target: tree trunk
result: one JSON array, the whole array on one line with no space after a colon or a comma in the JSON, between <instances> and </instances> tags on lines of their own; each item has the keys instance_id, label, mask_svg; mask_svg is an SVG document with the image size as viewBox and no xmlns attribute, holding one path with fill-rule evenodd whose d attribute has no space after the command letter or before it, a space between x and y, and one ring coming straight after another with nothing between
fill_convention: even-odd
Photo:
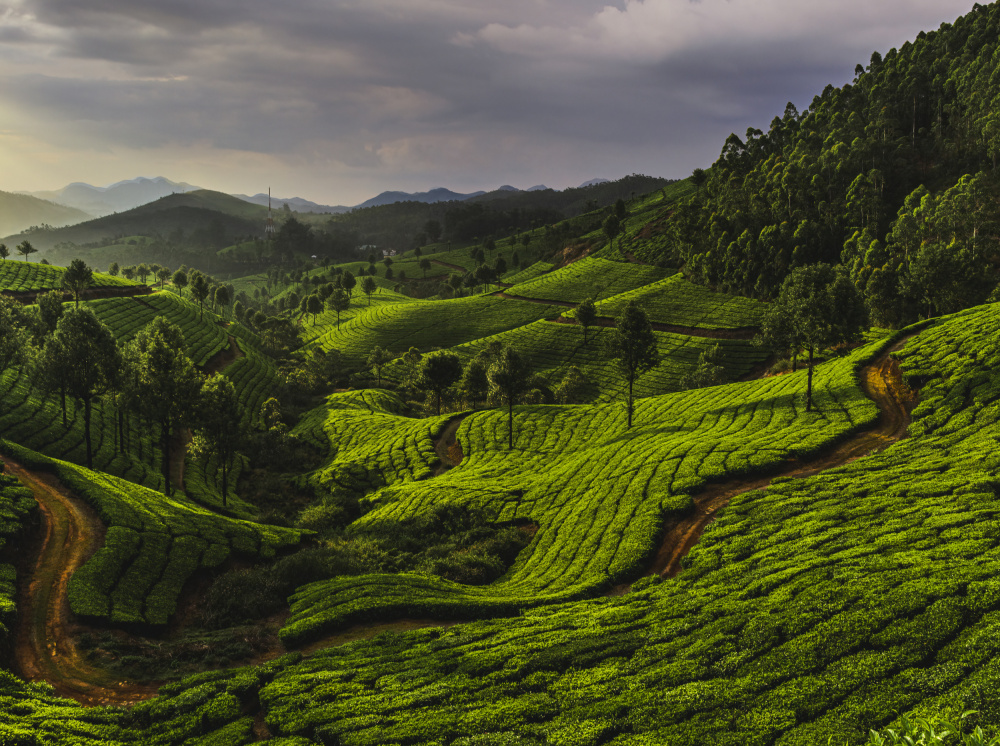
<instances>
[{"instance_id":1,"label":"tree trunk","mask_svg":"<svg viewBox=\"0 0 1000 746\"><path fill-rule=\"evenodd\" d=\"M631 429L633 418L633 387L634 377L629 377L629 388L627 412L628 418L628 429Z\"/></svg>"},{"instance_id":2,"label":"tree trunk","mask_svg":"<svg viewBox=\"0 0 1000 746\"><path fill-rule=\"evenodd\" d=\"M61 400L62 416L62 420L64 428L68 427L67 417L66 410L66 404L65 385L64 381L61 381L60 386Z\"/></svg>"},{"instance_id":3,"label":"tree trunk","mask_svg":"<svg viewBox=\"0 0 1000 746\"><path fill-rule=\"evenodd\" d=\"M228 483L228 460L224 455L221 459L222 477L222 501L223 507L227 507Z\"/></svg>"},{"instance_id":4,"label":"tree trunk","mask_svg":"<svg viewBox=\"0 0 1000 746\"><path fill-rule=\"evenodd\" d=\"M162 464L162 475L164 479L164 494L168 496L171 495L170 468L170 429L168 424L161 423Z\"/></svg>"},{"instance_id":5,"label":"tree trunk","mask_svg":"<svg viewBox=\"0 0 1000 746\"><path fill-rule=\"evenodd\" d=\"M86 465L88 469L92 469L92 452L91 429L90 425L91 421L91 401L89 398L84 400L84 422L86 453Z\"/></svg>"},{"instance_id":6,"label":"tree trunk","mask_svg":"<svg viewBox=\"0 0 1000 746\"><path fill-rule=\"evenodd\" d=\"M813 346L810 345L808 349L809 355L808 359L807 382L807 406L806 411L809 412L812 408L812 386L813 364Z\"/></svg>"}]
</instances>

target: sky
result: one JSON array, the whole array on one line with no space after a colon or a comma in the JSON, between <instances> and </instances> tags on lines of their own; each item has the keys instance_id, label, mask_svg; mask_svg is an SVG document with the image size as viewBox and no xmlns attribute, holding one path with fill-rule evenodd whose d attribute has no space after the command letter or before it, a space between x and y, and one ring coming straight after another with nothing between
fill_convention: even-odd
<instances>
[{"instance_id":1,"label":"sky","mask_svg":"<svg viewBox=\"0 0 1000 746\"><path fill-rule=\"evenodd\" d=\"M0 0L0 191L48 191L78 180L101 186L138 176L161 176L231 193L265 193L352 206L384 190L422 191L440 186L464 192L501 186L567 188L592 178L618 178L634 172L679 179L715 161L728 134L766 125L792 100L801 110L827 85L851 82L855 65L972 10L973 0L625 0L611 4L586 0L56 0Z\"/></svg>"}]
</instances>

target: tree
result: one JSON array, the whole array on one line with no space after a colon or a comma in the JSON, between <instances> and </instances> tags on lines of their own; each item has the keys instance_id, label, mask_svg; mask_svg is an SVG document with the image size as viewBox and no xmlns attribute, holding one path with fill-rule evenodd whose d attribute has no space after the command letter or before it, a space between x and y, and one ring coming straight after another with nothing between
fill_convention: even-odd
<instances>
[{"instance_id":1,"label":"tree","mask_svg":"<svg viewBox=\"0 0 1000 746\"><path fill-rule=\"evenodd\" d=\"M120 269L118 262L112 262L108 268L108 274L112 276L117 277L119 273Z\"/></svg>"},{"instance_id":2,"label":"tree","mask_svg":"<svg viewBox=\"0 0 1000 746\"><path fill-rule=\"evenodd\" d=\"M164 494L171 494L170 468L171 460L171 439L177 428L191 423L192 415L196 413L202 385L202 376L188 357L180 328L161 317L157 317L138 333L134 342L134 359L137 381L135 399L146 416L159 425L162 456L162 474L164 481Z\"/></svg>"},{"instance_id":3,"label":"tree","mask_svg":"<svg viewBox=\"0 0 1000 746\"><path fill-rule=\"evenodd\" d=\"M618 236L621 231L621 222L617 215L613 214L606 218L602 225L602 229L609 241L609 245L613 245L614 239Z\"/></svg>"},{"instance_id":4,"label":"tree","mask_svg":"<svg viewBox=\"0 0 1000 746\"><path fill-rule=\"evenodd\" d=\"M60 353L61 359L47 355L47 363L58 365L60 374L65 380L65 390L68 395L83 405L86 460L87 469L93 467L91 424L92 405L95 400L112 390L122 363L121 356L115 337L107 326L97 318L90 308L71 310L60 319L53 337L53 343Z\"/></svg>"},{"instance_id":5,"label":"tree","mask_svg":"<svg viewBox=\"0 0 1000 746\"><path fill-rule=\"evenodd\" d=\"M440 240L442 233L442 227L440 222L435 219L430 219L425 223L423 231L427 236L431 243L436 243Z\"/></svg>"},{"instance_id":6,"label":"tree","mask_svg":"<svg viewBox=\"0 0 1000 746\"><path fill-rule=\"evenodd\" d=\"M306 307L305 309L312 317L313 326L315 324L316 315L322 313L324 309L324 304L321 298L315 294L311 294L305 299Z\"/></svg>"},{"instance_id":7,"label":"tree","mask_svg":"<svg viewBox=\"0 0 1000 746\"><path fill-rule=\"evenodd\" d=\"M201 389L198 405L198 414L194 444L197 451L214 454L221 470L222 482L221 487L223 506L227 506L228 490L228 477L238 452L245 442L246 436L242 424L242 415L237 394L230 378L217 373L207 379Z\"/></svg>"},{"instance_id":8,"label":"tree","mask_svg":"<svg viewBox=\"0 0 1000 746\"><path fill-rule=\"evenodd\" d=\"M615 329L606 342L608 354L615 362L615 367L625 380L628 386L627 405L628 429L632 426L634 406L634 383L643 374L659 364L659 355L656 344L656 340L645 312L633 301L629 301L616 319Z\"/></svg>"},{"instance_id":9,"label":"tree","mask_svg":"<svg viewBox=\"0 0 1000 746\"><path fill-rule=\"evenodd\" d=\"M419 388L433 392L436 396L436 407L437 415L441 414L441 400L443 392L461 379L463 371L461 361L457 354L446 351L441 351L425 356L421 362L417 382Z\"/></svg>"},{"instance_id":10,"label":"tree","mask_svg":"<svg viewBox=\"0 0 1000 746\"><path fill-rule=\"evenodd\" d=\"M149 265L143 263L136 266L136 273L139 277L141 282L145 285L147 276L151 273L151 269Z\"/></svg>"},{"instance_id":11,"label":"tree","mask_svg":"<svg viewBox=\"0 0 1000 746\"><path fill-rule=\"evenodd\" d=\"M121 273L126 279L131 280L135 277L136 273L136 268L133 266L127 266L121 269Z\"/></svg>"},{"instance_id":12,"label":"tree","mask_svg":"<svg viewBox=\"0 0 1000 746\"><path fill-rule=\"evenodd\" d=\"M30 254L38 252L31 244L31 243L26 240L17 245L17 251L24 256L25 261L27 261Z\"/></svg>"},{"instance_id":13,"label":"tree","mask_svg":"<svg viewBox=\"0 0 1000 746\"><path fill-rule=\"evenodd\" d=\"M70 265L63 274L61 283L63 288L72 293L74 297L77 311L79 308L79 298L81 292L91 286L93 279L93 272L82 259L73 259Z\"/></svg>"},{"instance_id":14,"label":"tree","mask_svg":"<svg viewBox=\"0 0 1000 746\"><path fill-rule=\"evenodd\" d=\"M224 310L229 306L232 300L229 290L225 285L220 285L215 288L214 295L214 302L216 306Z\"/></svg>"},{"instance_id":15,"label":"tree","mask_svg":"<svg viewBox=\"0 0 1000 746\"><path fill-rule=\"evenodd\" d=\"M193 275L190 281L192 295L197 301L199 305L199 319L203 319L203 306L204 302L208 297L210 290L208 281L204 275L199 273Z\"/></svg>"},{"instance_id":16,"label":"tree","mask_svg":"<svg viewBox=\"0 0 1000 746\"><path fill-rule=\"evenodd\" d=\"M428 259L425 258L420 260L419 267L423 273L423 277L426 278L426 273L432 266L432 262Z\"/></svg>"},{"instance_id":17,"label":"tree","mask_svg":"<svg viewBox=\"0 0 1000 746\"><path fill-rule=\"evenodd\" d=\"M508 269L507 264L502 255L498 255L494 265L494 272L495 278L499 281Z\"/></svg>"},{"instance_id":18,"label":"tree","mask_svg":"<svg viewBox=\"0 0 1000 746\"><path fill-rule=\"evenodd\" d=\"M178 269L172 276L172 282L175 288L177 288L179 295L183 296L183 290L188 284L188 275L182 270Z\"/></svg>"},{"instance_id":19,"label":"tree","mask_svg":"<svg viewBox=\"0 0 1000 746\"><path fill-rule=\"evenodd\" d=\"M58 323L64 312L63 295L60 291L53 290L45 293L41 293L36 296L36 303L38 307L38 316L43 328L45 334L50 334L54 332Z\"/></svg>"},{"instance_id":20,"label":"tree","mask_svg":"<svg viewBox=\"0 0 1000 746\"><path fill-rule=\"evenodd\" d=\"M506 404L508 408L508 438L509 448L513 449L513 422L512 407L528 389L531 374L530 367L516 351L508 345L504 345L490 365L487 372L491 394L499 401Z\"/></svg>"},{"instance_id":21,"label":"tree","mask_svg":"<svg viewBox=\"0 0 1000 746\"><path fill-rule=\"evenodd\" d=\"M4 244L0 242L0 260L4 260L8 257L10 252L8 247Z\"/></svg>"},{"instance_id":22,"label":"tree","mask_svg":"<svg viewBox=\"0 0 1000 746\"><path fill-rule=\"evenodd\" d=\"M375 293L378 288L377 284L373 277L367 275L361 283L361 290L366 294L368 302L368 306L370 306L371 297L373 293Z\"/></svg>"},{"instance_id":23,"label":"tree","mask_svg":"<svg viewBox=\"0 0 1000 746\"><path fill-rule=\"evenodd\" d=\"M580 370L577 366L570 366L557 388L555 392L556 399L563 404L572 404L583 403L588 386L588 382Z\"/></svg>"},{"instance_id":24,"label":"tree","mask_svg":"<svg viewBox=\"0 0 1000 746\"><path fill-rule=\"evenodd\" d=\"M381 375L383 367L394 359L390 352L386 349L380 346L375 346L372 350L367 360L367 365L375 370L377 377L377 384L381 386Z\"/></svg>"},{"instance_id":25,"label":"tree","mask_svg":"<svg viewBox=\"0 0 1000 746\"><path fill-rule=\"evenodd\" d=\"M355 276L349 270L344 270L340 278L340 286L347 292L349 297L352 295L352 292L357 283Z\"/></svg>"},{"instance_id":26,"label":"tree","mask_svg":"<svg viewBox=\"0 0 1000 746\"><path fill-rule=\"evenodd\" d=\"M709 387L726 383L728 378L725 367L721 347L718 343L700 353L696 367L680 379L681 389L692 389Z\"/></svg>"},{"instance_id":27,"label":"tree","mask_svg":"<svg viewBox=\"0 0 1000 746\"><path fill-rule=\"evenodd\" d=\"M579 324L583 327L585 336L585 346L588 342L588 335L589 327L595 323L597 316L595 304L593 299L588 297L577 306L576 311L576 318Z\"/></svg>"},{"instance_id":28,"label":"tree","mask_svg":"<svg viewBox=\"0 0 1000 746\"><path fill-rule=\"evenodd\" d=\"M171 273L169 269L165 267L160 267L156 272L156 276L159 281L160 288L162 289L165 282L171 277Z\"/></svg>"},{"instance_id":29,"label":"tree","mask_svg":"<svg viewBox=\"0 0 1000 746\"><path fill-rule=\"evenodd\" d=\"M783 282L777 298L768 309L764 329L772 328L783 329L792 328L808 354L807 391L806 411L811 411L812 395L813 356L816 349L857 341L868 326L868 311L856 287L842 267L835 268L826 263L818 263L794 269Z\"/></svg>"},{"instance_id":30,"label":"tree","mask_svg":"<svg viewBox=\"0 0 1000 746\"><path fill-rule=\"evenodd\" d=\"M478 402L486 399L489 392L489 380L487 374L487 364L482 357L476 355L467 365L463 373L461 384L462 393L471 403L474 410L477 406Z\"/></svg>"},{"instance_id":31,"label":"tree","mask_svg":"<svg viewBox=\"0 0 1000 746\"><path fill-rule=\"evenodd\" d=\"M340 325L340 314L350 308L350 298L346 291L342 288L336 288L327 299L326 304L329 309L334 311L337 315L337 324Z\"/></svg>"}]
</instances>

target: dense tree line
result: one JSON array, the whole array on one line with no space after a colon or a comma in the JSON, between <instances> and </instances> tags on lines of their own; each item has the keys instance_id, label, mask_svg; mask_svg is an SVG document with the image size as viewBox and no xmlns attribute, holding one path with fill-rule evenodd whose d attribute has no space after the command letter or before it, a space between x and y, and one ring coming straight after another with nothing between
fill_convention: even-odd
<instances>
[{"instance_id":1,"label":"dense tree line","mask_svg":"<svg viewBox=\"0 0 1000 746\"><path fill-rule=\"evenodd\" d=\"M693 277L723 290L768 299L775 297L786 276L795 268L819 262L844 265L869 304L876 322L898 325L922 315L943 313L985 301L1000 280L999 176L996 169L1000 146L1000 83L994 74L1000 54L1000 6L978 6L968 15L883 56L874 53L867 67L857 66L854 82L839 89L829 85L802 114L790 104L765 132L751 128L744 139L732 134L710 172L696 172L697 194L676 211L670 229L669 258L684 263Z\"/></svg>"}]
</instances>

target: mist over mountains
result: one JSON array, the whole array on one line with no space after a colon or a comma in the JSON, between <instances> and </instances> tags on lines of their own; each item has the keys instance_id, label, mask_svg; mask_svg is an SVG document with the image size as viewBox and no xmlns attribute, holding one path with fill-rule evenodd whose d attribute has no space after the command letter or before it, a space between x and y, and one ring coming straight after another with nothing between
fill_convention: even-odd
<instances>
[{"instance_id":1,"label":"mist over mountains","mask_svg":"<svg viewBox=\"0 0 1000 746\"><path fill-rule=\"evenodd\" d=\"M204 188L184 182L175 182L163 177L148 178L138 177L133 179L120 181L106 187L99 187L77 181L55 191L23 192L25 194L82 211L91 217L99 217L135 208L172 194L196 191ZM294 211L337 214L356 209L410 201L430 204L448 201L461 201L493 194L505 196L511 193L542 191L550 189L544 185L536 185L523 190L509 185L504 185L492 191L476 191L463 194L440 186L424 192L385 191L354 206L326 205L300 197L270 196L262 192L254 195L238 194L231 195L254 204L266 206L270 203L274 207L280 209L286 204ZM579 186L584 187L608 182L608 179L592 179Z\"/></svg>"}]
</instances>

